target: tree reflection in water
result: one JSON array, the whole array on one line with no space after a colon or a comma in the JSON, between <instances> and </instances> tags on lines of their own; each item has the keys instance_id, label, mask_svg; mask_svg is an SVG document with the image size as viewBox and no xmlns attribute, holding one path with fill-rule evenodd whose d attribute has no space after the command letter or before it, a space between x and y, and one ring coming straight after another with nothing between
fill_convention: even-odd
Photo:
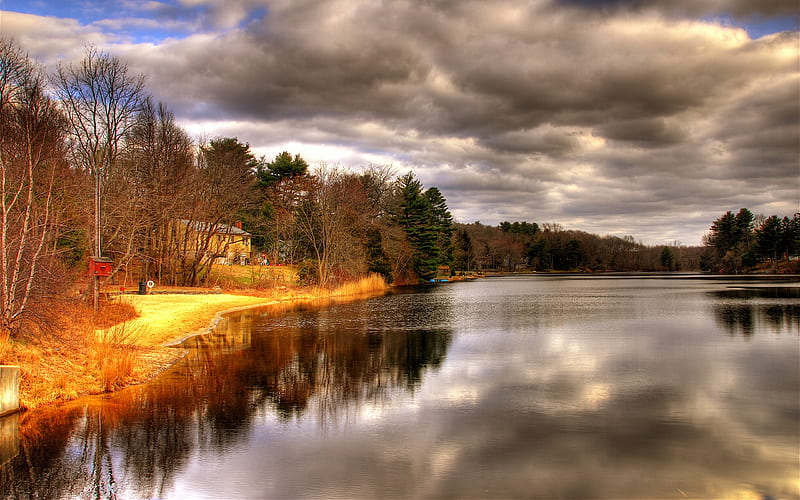
<instances>
[{"instance_id":1,"label":"tree reflection in water","mask_svg":"<svg viewBox=\"0 0 800 500\"><path fill-rule=\"evenodd\" d=\"M193 338L182 344L189 352L183 361L150 384L25 414L20 425L20 454L0 469L0 491L14 498L53 498L74 497L113 498L123 490L141 497L161 497L169 489L176 474L193 454L217 454L246 441L254 417L273 411L279 420L288 421L314 409L319 425L334 420L364 401L378 401L392 391L413 391L427 369L440 365L452 340L445 306L385 312L405 315L411 325L432 325L428 330L396 328L388 330L378 320L365 324L358 309L370 306L368 301L354 308L338 308L328 301L244 311L223 320L213 334Z\"/></svg>"},{"instance_id":2,"label":"tree reflection in water","mask_svg":"<svg viewBox=\"0 0 800 500\"><path fill-rule=\"evenodd\" d=\"M186 360L150 385L23 416L19 455L0 470L0 492L16 498L215 496L295 498L301 496L555 498L702 498L797 497L798 338L800 334L797 288L782 296L783 280L611 277L594 279L530 276L448 285L349 304L305 305L299 310L268 309L231 316L216 333L188 341Z\"/></svg>"},{"instance_id":3,"label":"tree reflection in water","mask_svg":"<svg viewBox=\"0 0 800 500\"><path fill-rule=\"evenodd\" d=\"M800 298L800 287L779 287L755 287L739 288L710 292L717 300L714 304L714 312L717 322L721 325L732 335L752 336L755 331L771 331L775 333L800 333L800 306L795 299Z\"/></svg>"}]
</instances>

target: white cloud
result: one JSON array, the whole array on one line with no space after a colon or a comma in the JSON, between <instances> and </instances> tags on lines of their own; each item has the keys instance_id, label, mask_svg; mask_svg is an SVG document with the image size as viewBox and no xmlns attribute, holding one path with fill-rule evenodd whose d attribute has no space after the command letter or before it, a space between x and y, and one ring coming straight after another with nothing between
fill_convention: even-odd
<instances>
[{"instance_id":1,"label":"white cloud","mask_svg":"<svg viewBox=\"0 0 800 500\"><path fill-rule=\"evenodd\" d=\"M12 38L32 57L49 66L55 66L59 61L76 59L81 57L87 44L93 44L97 46L104 46L112 41L107 36L97 29L91 29L81 25L76 20L52 17L44 17L8 11L0 11L0 32L4 38Z\"/></svg>"}]
</instances>

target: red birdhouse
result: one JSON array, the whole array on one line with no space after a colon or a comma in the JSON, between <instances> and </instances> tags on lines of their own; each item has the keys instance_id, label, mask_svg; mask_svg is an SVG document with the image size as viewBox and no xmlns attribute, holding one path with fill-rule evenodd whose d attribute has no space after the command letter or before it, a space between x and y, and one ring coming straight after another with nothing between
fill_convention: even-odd
<instances>
[{"instance_id":1,"label":"red birdhouse","mask_svg":"<svg viewBox=\"0 0 800 500\"><path fill-rule=\"evenodd\" d=\"M113 263L112 259L104 257L90 257L89 262L89 270L91 275L99 277L107 277L112 275L113 271Z\"/></svg>"}]
</instances>

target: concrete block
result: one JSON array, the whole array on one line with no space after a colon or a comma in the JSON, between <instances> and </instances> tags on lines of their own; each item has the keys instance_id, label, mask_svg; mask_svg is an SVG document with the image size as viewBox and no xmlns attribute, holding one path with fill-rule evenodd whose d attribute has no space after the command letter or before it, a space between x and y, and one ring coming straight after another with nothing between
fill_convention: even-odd
<instances>
[{"instance_id":1,"label":"concrete block","mask_svg":"<svg viewBox=\"0 0 800 500\"><path fill-rule=\"evenodd\" d=\"M19 411L19 366L0 365L0 417Z\"/></svg>"}]
</instances>

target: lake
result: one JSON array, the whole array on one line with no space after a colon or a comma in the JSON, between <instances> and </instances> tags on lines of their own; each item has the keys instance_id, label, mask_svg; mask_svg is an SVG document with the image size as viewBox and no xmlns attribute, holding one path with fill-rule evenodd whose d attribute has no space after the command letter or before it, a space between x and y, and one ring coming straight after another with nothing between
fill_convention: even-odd
<instances>
[{"instance_id":1,"label":"lake","mask_svg":"<svg viewBox=\"0 0 800 500\"><path fill-rule=\"evenodd\" d=\"M748 277L531 275L500 277L403 289L367 300L253 309L228 316L212 334L187 340L188 356L153 383L31 414L19 430L19 453L0 468L0 491L13 498L578 498L800 498L800 284L797 280Z\"/></svg>"}]
</instances>

